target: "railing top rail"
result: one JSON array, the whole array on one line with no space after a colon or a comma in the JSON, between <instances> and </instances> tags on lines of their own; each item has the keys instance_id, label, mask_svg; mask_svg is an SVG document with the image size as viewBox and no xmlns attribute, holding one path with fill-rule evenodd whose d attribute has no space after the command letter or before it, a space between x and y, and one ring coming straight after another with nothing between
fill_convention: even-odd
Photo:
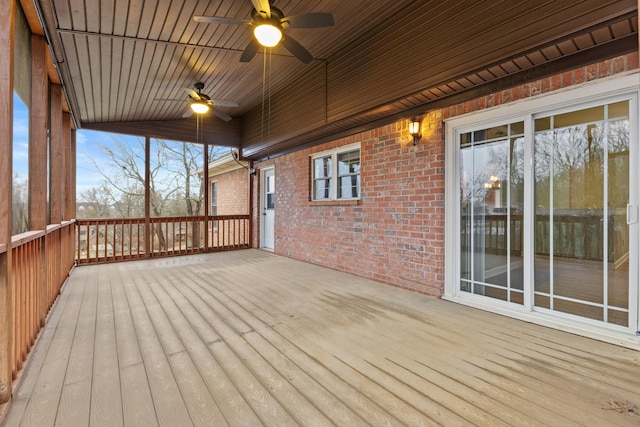
<instances>
[{"instance_id":1,"label":"railing top rail","mask_svg":"<svg viewBox=\"0 0 640 427\"><path fill-rule=\"evenodd\" d=\"M16 235L12 236L12 247L17 247L28 243L32 241L40 238L46 234L48 230L47 231L41 230L31 231L26 232Z\"/></svg>"},{"instance_id":2,"label":"railing top rail","mask_svg":"<svg viewBox=\"0 0 640 427\"><path fill-rule=\"evenodd\" d=\"M134 218L91 218L77 219L76 222L80 225L96 224L127 223L144 223L146 218L136 217ZM150 218L150 222L154 223L156 222L203 221L207 218L204 216L178 216L174 217L154 217ZM249 219L249 214L242 214L240 215L217 215L208 217L209 220L240 219Z\"/></svg>"},{"instance_id":3,"label":"railing top rail","mask_svg":"<svg viewBox=\"0 0 640 427\"><path fill-rule=\"evenodd\" d=\"M47 225L46 232L48 233L54 231L58 229L63 228L76 223L78 221L76 219L64 221L59 224L51 224Z\"/></svg>"}]
</instances>

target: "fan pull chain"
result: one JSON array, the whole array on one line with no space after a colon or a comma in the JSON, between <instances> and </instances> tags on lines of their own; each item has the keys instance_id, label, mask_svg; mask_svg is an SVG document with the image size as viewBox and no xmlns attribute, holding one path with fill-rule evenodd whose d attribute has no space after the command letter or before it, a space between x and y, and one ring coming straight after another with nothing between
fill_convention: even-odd
<instances>
[{"instance_id":1,"label":"fan pull chain","mask_svg":"<svg viewBox=\"0 0 640 427\"><path fill-rule=\"evenodd\" d=\"M271 106L271 94L272 60L272 50L273 49L269 48L268 69L268 77L267 81L268 87L268 102L267 125L267 138L270 138L270 128Z\"/></svg>"},{"instance_id":2,"label":"fan pull chain","mask_svg":"<svg viewBox=\"0 0 640 427\"><path fill-rule=\"evenodd\" d=\"M265 104L266 82L266 78L267 56L266 49L263 53L263 74L262 76L263 80L262 93L261 126L261 141L264 142L264 132L265 110Z\"/></svg>"}]
</instances>

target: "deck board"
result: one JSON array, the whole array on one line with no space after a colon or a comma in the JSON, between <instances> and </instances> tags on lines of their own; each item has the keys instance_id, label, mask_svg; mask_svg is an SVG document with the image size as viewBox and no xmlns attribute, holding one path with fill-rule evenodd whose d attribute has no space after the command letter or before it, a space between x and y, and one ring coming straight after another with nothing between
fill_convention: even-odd
<instances>
[{"instance_id":1,"label":"deck board","mask_svg":"<svg viewBox=\"0 0 640 427\"><path fill-rule=\"evenodd\" d=\"M239 251L80 267L74 270L41 335L2 426L105 425L146 426L229 426L490 425L640 425L640 414L613 410L615 402L640 406L640 352L600 342L383 285L376 282L255 250Z\"/></svg>"}]
</instances>

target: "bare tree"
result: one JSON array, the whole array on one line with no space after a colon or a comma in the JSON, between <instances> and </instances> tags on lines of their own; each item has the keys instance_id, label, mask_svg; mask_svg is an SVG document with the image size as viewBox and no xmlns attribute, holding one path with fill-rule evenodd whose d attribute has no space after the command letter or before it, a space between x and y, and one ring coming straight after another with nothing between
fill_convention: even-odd
<instances>
[{"instance_id":1,"label":"bare tree","mask_svg":"<svg viewBox=\"0 0 640 427\"><path fill-rule=\"evenodd\" d=\"M200 214L206 187L203 183L202 167L204 156L203 145L153 139L151 145L150 174L149 179L151 217L176 216L196 216ZM110 197L112 201L112 212L120 217L144 216L145 162L145 138L125 141L113 136L109 145L104 144L99 147L106 161L105 166L100 166L95 158L88 158L104 179L104 183L92 193L103 191L105 197ZM209 146L209 158L213 160L223 154L223 149ZM162 249L166 246L166 238L161 228L157 227L155 231ZM97 194L87 194L87 198L95 199ZM121 193L118 198L115 193Z\"/></svg>"},{"instance_id":2,"label":"bare tree","mask_svg":"<svg viewBox=\"0 0 640 427\"><path fill-rule=\"evenodd\" d=\"M29 227L28 220L28 180L15 172L13 179L12 188L12 235L19 234L28 231Z\"/></svg>"}]
</instances>

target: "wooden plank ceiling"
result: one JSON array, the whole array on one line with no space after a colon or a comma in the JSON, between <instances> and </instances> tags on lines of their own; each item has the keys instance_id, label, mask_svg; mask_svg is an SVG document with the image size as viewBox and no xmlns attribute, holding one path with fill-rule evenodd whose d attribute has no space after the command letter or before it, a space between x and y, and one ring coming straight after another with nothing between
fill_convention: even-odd
<instances>
[{"instance_id":1,"label":"wooden plank ceiling","mask_svg":"<svg viewBox=\"0 0 640 427\"><path fill-rule=\"evenodd\" d=\"M331 28L291 29L286 33L308 49L315 59L306 65L281 47L274 48L270 56L260 53L248 63L239 63L240 55L252 37L249 26L195 23L194 14L248 20L253 6L250 0L187 1L97 0L44 0L36 3L47 29L77 125L85 128L241 147L245 156L256 159L315 143L403 117L423 113L439 102L470 96L508 84L564 70L638 49L637 0L494 1L457 0L453 1L279 0L272 2L288 16L312 12L331 12L336 24ZM200 81L206 84L203 92L215 99L238 102L238 108L218 108L234 118L226 123L210 113L203 118L203 131L198 139L195 118L182 118L188 106L185 89ZM158 99L185 99L182 103Z\"/></svg>"}]
</instances>

